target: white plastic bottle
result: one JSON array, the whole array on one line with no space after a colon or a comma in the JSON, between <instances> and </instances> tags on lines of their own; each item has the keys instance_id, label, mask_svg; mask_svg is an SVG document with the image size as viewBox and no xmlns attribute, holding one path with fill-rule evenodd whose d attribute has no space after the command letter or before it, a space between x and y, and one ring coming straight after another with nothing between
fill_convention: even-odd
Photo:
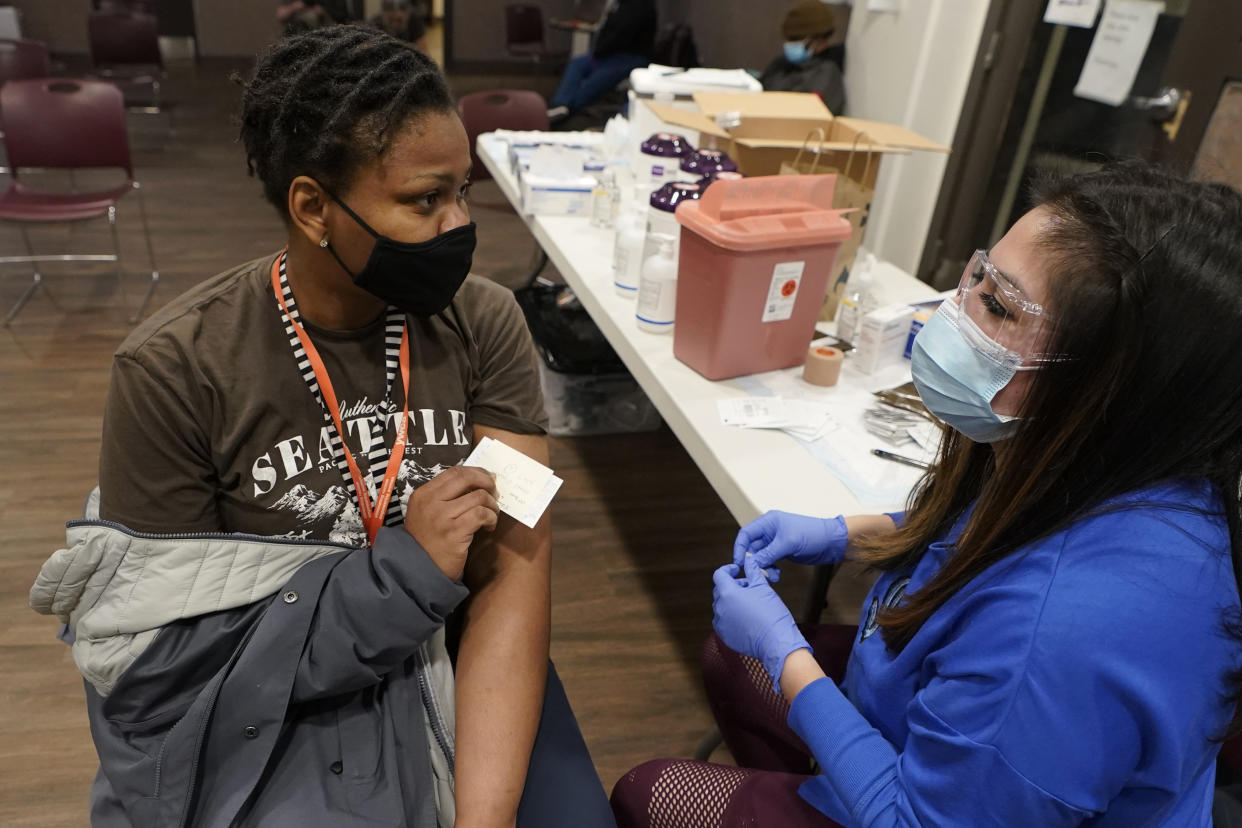
<instances>
[{"instance_id":1,"label":"white plastic bottle","mask_svg":"<svg viewBox=\"0 0 1242 828\"><path fill-rule=\"evenodd\" d=\"M872 283L871 260L867 258L860 262L850 277L836 314L836 336L853 345L856 341L863 317L878 306Z\"/></svg>"},{"instance_id":2,"label":"white plastic bottle","mask_svg":"<svg viewBox=\"0 0 1242 828\"><path fill-rule=\"evenodd\" d=\"M674 239L670 236L660 236L658 252L643 262L636 314L636 324L642 330L653 333L671 333L675 318L678 263L674 257Z\"/></svg>"},{"instance_id":3,"label":"white plastic bottle","mask_svg":"<svg viewBox=\"0 0 1242 828\"><path fill-rule=\"evenodd\" d=\"M635 204L631 204L623 212L616 225L613 266L613 277L615 290L621 296L632 298L636 296L639 288L642 264L642 253L646 235L646 211Z\"/></svg>"}]
</instances>

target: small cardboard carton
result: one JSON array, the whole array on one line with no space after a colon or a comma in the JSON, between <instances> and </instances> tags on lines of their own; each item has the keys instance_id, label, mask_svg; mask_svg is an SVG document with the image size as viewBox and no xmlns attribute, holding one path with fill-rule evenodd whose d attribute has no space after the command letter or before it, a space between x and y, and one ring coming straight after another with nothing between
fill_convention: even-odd
<instances>
[{"instance_id":1,"label":"small cardboard carton","mask_svg":"<svg viewBox=\"0 0 1242 828\"><path fill-rule=\"evenodd\" d=\"M779 174L782 162L791 162L812 132L821 128L825 137L820 165L843 169L851 152L868 149L883 154L906 154L912 151L949 152L948 148L901 126L856 118L834 116L816 94L768 91L758 94L707 92L695 92L693 98L699 111L691 111L661 104L649 104L654 114L667 123L697 131L702 135L701 142L706 144L709 136L738 163L741 173L750 176ZM866 183L873 185L879 164L872 164Z\"/></svg>"},{"instance_id":2,"label":"small cardboard carton","mask_svg":"<svg viewBox=\"0 0 1242 828\"><path fill-rule=\"evenodd\" d=\"M746 176L763 176L789 172L836 173L846 179L836 190L835 208L853 208L850 220L855 232L839 251L821 317L832 319L865 232L872 197L883 156L914 151L949 152L949 148L896 124L833 115L818 96L809 93L771 92L752 94L696 92L693 96L697 112L666 105L648 104L654 114L670 125L700 132L700 142L726 151ZM809 168L797 158L804 147L810 151Z\"/></svg>"}]
</instances>

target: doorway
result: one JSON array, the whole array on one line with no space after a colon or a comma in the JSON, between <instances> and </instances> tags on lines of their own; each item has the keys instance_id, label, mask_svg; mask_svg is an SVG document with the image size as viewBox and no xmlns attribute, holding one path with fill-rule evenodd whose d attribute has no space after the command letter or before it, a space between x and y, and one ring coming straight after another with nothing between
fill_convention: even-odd
<instances>
[{"instance_id":1,"label":"doorway","mask_svg":"<svg viewBox=\"0 0 1242 828\"><path fill-rule=\"evenodd\" d=\"M1029 206L1026 193L1033 178L1045 173L1068 173L1092 170L1113 159L1140 157L1242 188L1242 5L1232 0L1167 0L1159 14L1130 91L1118 105L1102 103L1074 93L1105 11L1088 28L1053 24L1042 20L1049 0L993 0L918 275L940 289L955 285L973 249L990 247Z\"/></svg>"}]
</instances>

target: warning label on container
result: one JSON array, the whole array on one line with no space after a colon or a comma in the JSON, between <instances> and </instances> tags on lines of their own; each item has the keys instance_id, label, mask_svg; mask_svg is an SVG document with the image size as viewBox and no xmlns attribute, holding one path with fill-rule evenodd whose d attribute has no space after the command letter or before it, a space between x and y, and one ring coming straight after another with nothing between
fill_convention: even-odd
<instances>
[{"instance_id":1,"label":"warning label on container","mask_svg":"<svg viewBox=\"0 0 1242 828\"><path fill-rule=\"evenodd\" d=\"M804 261L779 263L775 265L762 319L765 323L790 319L792 314L805 264Z\"/></svg>"}]
</instances>

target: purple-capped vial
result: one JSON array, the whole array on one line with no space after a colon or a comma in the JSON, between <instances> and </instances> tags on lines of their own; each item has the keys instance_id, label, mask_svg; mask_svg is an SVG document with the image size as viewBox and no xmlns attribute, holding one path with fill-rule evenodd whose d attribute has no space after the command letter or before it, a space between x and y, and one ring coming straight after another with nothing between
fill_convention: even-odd
<instances>
[{"instance_id":1,"label":"purple-capped vial","mask_svg":"<svg viewBox=\"0 0 1242 828\"><path fill-rule=\"evenodd\" d=\"M737 172L737 164L723 152L718 150L701 149L685 155L680 162L680 168L683 172L706 177L710 177L719 172Z\"/></svg>"},{"instance_id":2,"label":"purple-capped vial","mask_svg":"<svg viewBox=\"0 0 1242 828\"><path fill-rule=\"evenodd\" d=\"M662 211L671 213L675 211L677 205L683 201L696 200L701 197L701 187L698 183L678 182L670 182L665 184L651 194L649 201L651 207Z\"/></svg>"},{"instance_id":3,"label":"purple-capped vial","mask_svg":"<svg viewBox=\"0 0 1242 828\"><path fill-rule=\"evenodd\" d=\"M643 154L656 156L681 158L693 152L693 148L684 136L672 133L655 133L641 143L640 149Z\"/></svg>"}]
</instances>

